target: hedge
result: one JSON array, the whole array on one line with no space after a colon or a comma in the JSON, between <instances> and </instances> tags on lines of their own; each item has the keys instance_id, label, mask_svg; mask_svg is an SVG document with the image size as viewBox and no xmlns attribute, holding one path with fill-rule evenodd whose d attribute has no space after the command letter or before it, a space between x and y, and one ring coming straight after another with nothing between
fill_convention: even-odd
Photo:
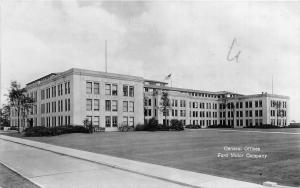
<instances>
[{"instance_id":1,"label":"hedge","mask_svg":"<svg viewBox=\"0 0 300 188\"><path fill-rule=\"evenodd\" d=\"M54 136L63 134L76 133L89 133L89 131L86 127L80 126L68 126L50 127L50 128L42 126L37 126L33 127L27 128L24 130L24 135L28 137L32 137L47 136Z\"/></svg>"}]
</instances>

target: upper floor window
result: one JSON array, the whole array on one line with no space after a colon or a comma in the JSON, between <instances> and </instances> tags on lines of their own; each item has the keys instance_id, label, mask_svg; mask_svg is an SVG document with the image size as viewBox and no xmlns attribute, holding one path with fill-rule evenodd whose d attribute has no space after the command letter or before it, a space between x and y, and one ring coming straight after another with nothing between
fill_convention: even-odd
<instances>
[{"instance_id":1,"label":"upper floor window","mask_svg":"<svg viewBox=\"0 0 300 188\"><path fill-rule=\"evenodd\" d=\"M111 110L113 111L117 111L117 103L118 101L116 100L112 100L111 105Z\"/></svg>"},{"instance_id":2,"label":"upper floor window","mask_svg":"<svg viewBox=\"0 0 300 188\"><path fill-rule=\"evenodd\" d=\"M105 84L105 94L107 95L111 95L111 84Z\"/></svg>"},{"instance_id":3,"label":"upper floor window","mask_svg":"<svg viewBox=\"0 0 300 188\"><path fill-rule=\"evenodd\" d=\"M117 96L118 94L118 89L117 84L113 84L112 87L112 95Z\"/></svg>"},{"instance_id":4,"label":"upper floor window","mask_svg":"<svg viewBox=\"0 0 300 188\"><path fill-rule=\"evenodd\" d=\"M94 83L94 94L100 94L100 88L99 83Z\"/></svg>"},{"instance_id":5,"label":"upper floor window","mask_svg":"<svg viewBox=\"0 0 300 188\"><path fill-rule=\"evenodd\" d=\"M129 95L130 97L134 97L134 86L129 86Z\"/></svg>"},{"instance_id":6,"label":"upper floor window","mask_svg":"<svg viewBox=\"0 0 300 188\"><path fill-rule=\"evenodd\" d=\"M86 82L86 93L88 94L92 94L92 82Z\"/></svg>"},{"instance_id":7,"label":"upper floor window","mask_svg":"<svg viewBox=\"0 0 300 188\"><path fill-rule=\"evenodd\" d=\"M129 104L129 112L134 112L134 102L130 101Z\"/></svg>"},{"instance_id":8,"label":"upper floor window","mask_svg":"<svg viewBox=\"0 0 300 188\"><path fill-rule=\"evenodd\" d=\"M41 100L45 99L45 90L41 90Z\"/></svg>"},{"instance_id":9,"label":"upper floor window","mask_svg":"<svg viewBox=\"0 0 300 188\"><path fill-rule=\"evenodd\" d=\"M128 101L123 101L123 112L128 112Z\"/></svg>"},{"instance_id":10,"label":"upper floor window","mask_svg":"<svg viewBox=\"0 0 300 188\"><path fill-rule=\"evenodd\" d=\"M92 99L86 99L86 109L87 111L91 111L92 109Z\"/></svg>"},{"instance_id":11,"label":"upper floor window","mask_svg":"<svg viewBox=\"0 0 300 188\"><path fill-rule=\"evenodd\" d=\"M94 109L95 111L99 111L100 104L99 99L94 99Z\"/></svg>"},{"instance_id":12,"label":"upper floor window","mask_svg":"<svg viewBox=\"0 0 300 188\"><path fill-rule=\"evenodd\" d=\"M107 111L111 111L111 101L110 100L106 100L105 103L105 110Z\"/></svg>"},{"instance_id":13,"label":"upper floor window","mask_svg":"<svg viewBox=\"0 0 300 188\"><path fill-rule=\"evenodd\" d=\"M123 96L128 96L128 86L127 85L123 85Z\"/></svg>"}]
</instances>

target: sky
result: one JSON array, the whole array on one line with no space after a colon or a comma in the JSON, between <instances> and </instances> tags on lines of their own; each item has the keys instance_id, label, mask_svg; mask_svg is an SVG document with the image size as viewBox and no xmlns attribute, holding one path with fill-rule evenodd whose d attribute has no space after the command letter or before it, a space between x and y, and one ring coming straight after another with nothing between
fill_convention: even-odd
<instances>
[{"instance_id":1,"label":"sky","mask_svg":"<svg viewBox=\"0 0 300 188\"><path fill-rule=\"evenodd\" d=\"M172 86L177 87L214 91L230 91L245 94L257 94L263 92L272 93L272 76L274 85L273 93L290 96L290 119L300 122L300 24L300 2L276 2L190 1L83 1L69 0L41 1L3 0L1 4L1 76L1 99L2 105L6 101L5 96L12 80L16 80L24 86L29 82L52 72L61 72L74 67L94 70L105 71L105 39L108 43L108 72L141 76L145 78L163 81L168 74L172 73Z\"/></svg>"}]
</instances>

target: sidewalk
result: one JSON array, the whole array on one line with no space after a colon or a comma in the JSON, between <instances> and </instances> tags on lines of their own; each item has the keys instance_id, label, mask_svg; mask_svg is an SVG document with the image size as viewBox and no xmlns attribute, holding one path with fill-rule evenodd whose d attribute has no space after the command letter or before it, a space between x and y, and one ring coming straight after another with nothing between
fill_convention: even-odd
<instances>
[{"instance_id":1,"label":"sidewalk","mask_svg":"<svg viewBox=\"0 0 300 188\"><path fill-rule=\"evenodd\" d=\"M68 164L75 160L83 159L84 161L80 160L85 163L93 162L94 165L96 163L107 166L104 168L112 167L119 172L121 170L122 173L128 173L150 178L153 182L158 181L166 183L172 183L172 185L178 185L196 187L212 187L216 188L221 187L258 188L263 188L264 186L256 184L214 176L183 170L152 164L130 160L106 155L93 153L54 145L23 139L1 135L0 134L0 139L18 143L18 148L20 144L30 146L30 147L22 146L28 150L33 152L38 152L43 154L45 158L29 156L31 160L38 161L40 166L33 166L35 169L19 169L23 174L28 175L25 177L37 176L33 173L27 174L30 170L34 172L38 171L43 174L39 169L44 164L48 163L52 161L54 165L56 160L54 160L49 156L49 151L53 152L52 155L62 154L67 156L59 155L60 164L58 169L53 166L48 167L51 169L44 169L46 174L51 174L52 171L59 171L60 167L65 166L64 162ZM15 160L24 160L21 153L19 153L19 158L16 154ZM9 161L9 165L16 165L14 160ZM3 162L3 156L0 156L0 161ZM134 183L133 179L130 183ZM58 156L54 156L52 157L57 158ZM68 159L62 159L63 157ZM118 181L118 179L113 181ZM86 169L84 168L80 170Z\"/></svg>"}]
</instances>

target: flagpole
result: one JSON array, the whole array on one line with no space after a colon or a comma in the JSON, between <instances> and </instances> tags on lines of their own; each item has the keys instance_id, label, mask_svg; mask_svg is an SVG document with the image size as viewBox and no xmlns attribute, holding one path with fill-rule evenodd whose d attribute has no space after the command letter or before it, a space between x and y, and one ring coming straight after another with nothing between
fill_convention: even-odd
<instances>
[{"instance_id":1,"label":"flagpole","mask_svg":"<svg viewBox=\"0 0 300 188\"><path fill-rule=\"evenodd\" d=\"M107 74L107 40L105 40L105 71Z\"/></svg>"}]
</instances>

